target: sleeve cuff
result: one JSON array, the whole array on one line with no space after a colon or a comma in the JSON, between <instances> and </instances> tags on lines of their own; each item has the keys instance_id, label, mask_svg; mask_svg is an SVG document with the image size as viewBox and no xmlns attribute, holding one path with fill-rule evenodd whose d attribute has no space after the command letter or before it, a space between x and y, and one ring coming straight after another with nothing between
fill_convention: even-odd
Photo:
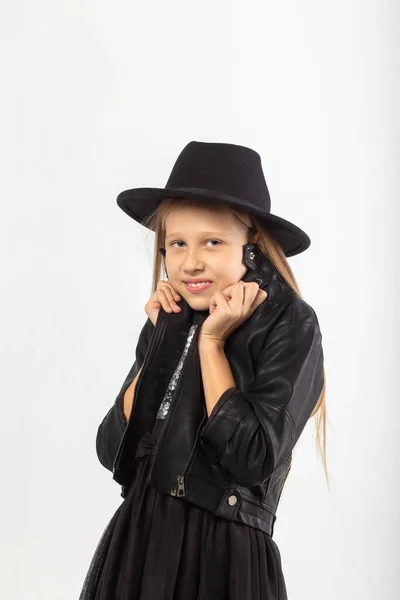
<instances>
[{"instance_id":1,"label":"sleeve cuff","mask_svg":"<svg viewBox=\"0 0 400 600\"><path fill-rule=\"evenodd\" d=\"M214 407L200 435L200 444L204 451L213 463L218 462L226 447L233 435L238 425L252 409L250 404L239 390L233 387L226 390L221 396Z\"/></svg>"}]
</instances>

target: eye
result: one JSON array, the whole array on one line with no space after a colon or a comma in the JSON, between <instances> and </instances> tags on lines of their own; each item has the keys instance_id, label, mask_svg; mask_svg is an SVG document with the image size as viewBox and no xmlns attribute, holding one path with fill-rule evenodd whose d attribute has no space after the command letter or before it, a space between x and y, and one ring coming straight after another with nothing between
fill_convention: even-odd
<instances>
[{"instance_id":1,"label":"eye","mask_svg":"<svg viewBox=\"0 0 400 600\"><path fill-rule=\"evenodd\" d=\"M180 241L177 241L173 242L169 245L173 247L175 243L176 244L184 244L184 242ZM217 242L215 243L219 244L223 243L218 240L210 239L211 240L207 240L207 242ZM211 246L214 247L218 247L216 246Z\"/></svg>"}]
</instances>

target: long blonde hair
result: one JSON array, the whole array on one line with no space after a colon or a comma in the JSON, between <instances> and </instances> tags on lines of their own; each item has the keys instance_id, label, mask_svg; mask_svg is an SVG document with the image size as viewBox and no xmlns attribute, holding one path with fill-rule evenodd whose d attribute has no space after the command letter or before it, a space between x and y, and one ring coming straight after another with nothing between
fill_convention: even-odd
<instances>
[{"instance_id":1,"label":"long blonde hair","mask_svg":"<svg viewBox=\"0 0 400 600\"><path fill-rule=\"evenodd\" d=\"M152 286L152 293L156 292L158 281L166 276L162 256L158 248L165 248L165 238L166 234L165 225L167 215L174 208L180 206L208 206L213 209L228 208L244 228L247 234L247 243L253 242L258 232L257 243L263 253L268 256L274 266L288 285L294 290L298 297L302 298L297 282L282 248L272 236L263 222L258 219L256 215L251 215L247 212L235 209L229 206L222 206L203 199L199 200L184 198L167 198L160 203L154 212L150 214L142 224L155 232ZM316 445L320 453L328 486L330 488L326 457L326 425L327 415L325 395L325 369L323 369L324 379L324 384L317 403L310 417L315 417L316 431Z\"/></svg>"}]
</instances>

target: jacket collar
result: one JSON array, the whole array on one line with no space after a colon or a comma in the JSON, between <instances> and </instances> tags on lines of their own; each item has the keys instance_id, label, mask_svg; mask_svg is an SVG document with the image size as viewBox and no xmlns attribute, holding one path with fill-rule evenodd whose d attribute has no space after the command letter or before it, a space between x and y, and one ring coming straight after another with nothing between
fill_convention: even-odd
<instances>
[{"instance_id":1,"label":"jacket collar","mask_svg":"<svg viewBox=\"0 0 400 600\"><path fill-rule=\"evenodd\" d=\"M268 295L267 300L274 304L283 296L289 295L295 293L293 289L286 283L267 255L262 252L259 246L255 243L250 243L243 246L243 259L244 263L247 267L247 271L242 280L246 282L253 281L257 282L263 290L267 291Z\"/></svg>"}]
</instances>

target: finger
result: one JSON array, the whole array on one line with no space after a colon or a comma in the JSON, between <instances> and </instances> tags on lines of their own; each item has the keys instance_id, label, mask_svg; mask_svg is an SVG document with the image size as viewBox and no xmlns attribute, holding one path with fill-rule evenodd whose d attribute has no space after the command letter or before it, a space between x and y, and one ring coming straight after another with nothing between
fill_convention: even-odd
<instances>
[{"instance_id":1,"label":"finger","mask_svg":"<svg viewBox=\"0 0 400 600\"><path fill-rule=\"evenodd\" d=\"M235 302L240 302L240 304L243 304L246 295L245 284L240 281L232 287L231 295Z\"/></svg>"},{"instance_id":2,"label":"finger","mask_svg":"<svg viewBox=\"0 0 400 600\"><path fill-rule=\"evenodd\" d=\"M159 287L157 291L157 296L160 303L163 309L167 312L172 312L172 310L170 306L169 301L163 288Z\"/></svg>"},{"instance_id":3,"label":"finger","mask_svg":"<svg viewBox=\"0 0 400 600\"><path fill-rule=\"evenodd\" d=\"M248 300L250 305L256 298L261 288L260 288L258 283L254 282L249 282L245 284L246 286L246 300Z\"/></svg>"},{"instance_id":4,"label":"finger","mask_svg":"<svg viewBox=\"0 0 400 600\"><path fill-rule=\"evenodd\" d=\"M168 285L175 300L177 301L181 300L181 296L180 295L171 285L172 284L168 284Z\"/></svg>"},{"instance_id":5,"label":"finger","mask_svg":"<svg viewBox=\"0 0 400 600\"><path fill-rule=\"evenodd\" d=\"M265 290L261 289L260 289L258 293L258 297L261 304L268 296L268 294Z\"/></svg>"},{"instance_id":6,"label":"finger","mask_svg":"<svg viewBox=\"0 0 400 600\"><path fill-rule=\"evenodd\" d=\"M246 311L251 310L255 307L256 300L258 293L260 289L258 284L255 282L242 282L244 291L243 298L243 302L242 300L243 305L242 310Z\"/></svg>"},{"instance_id":7,"label":"finger","mask_svg":"<svg viewBox=\"0 0 400 600\"><path fill-rule=\"evenodd\" d=\"M232 288L233 288L235 284L231 285L230 285L223 289L222 292L225 295L230 296L231 294Z\"/></svg>"},{"instance_id":8,"label":"finger","mask_svg":"<svg viewBox=\"0 0 400 600\"><path fill-rule=\"evenodd\" d=\"M222 309L228 307L228 302L224 294L220 291L216 291L213 295L210 301L210 307L213 305L215 309L217 306Z\"/></svg>"},{"instance_id":9,"label":"finger","mask_svg":"<svg viewBox=\"0 0 400 600\"><path fill-rule=\"evenodd\" d=\"M268 294L265 290L259 289L256 297L251 307L255 309L264 302L265 299L267 298Z\"/></svg>"},{"instance_id":10,"label":"finger","mask_svg":"<svg viewBox=\"0 0 400 600\"><path fill-rule=\"evenodd\" d=\"M233 287L231 294L231 300L229 304L229 308L231 313L234 317L239 317L243 314L245 305L244 306L245 298L245 286L239 282L238 284Z\"/></svg>"},{"instance_id":11,"label":"finger","mask_svg":"<svg viewBox=\"0 0 400 600\"><path fill-rule=\"evenodd\" d=\"M174 299L177 301L181 300L181 296L180 295L172 286L169 282L166 282L162 281L159 283L162 283L162 289L166 289L170 291Z\"/></svg>"},{"instance_id":12,"label":"finger","mask_svg":"<svg viewBox=\"0 0 400 600\"><path fill-rule=\"evenodd\" d=\"M163 280L159 280L157 284L157 289L160 289L164 287L170 288L172 292L178 295L179 295L170 283L169 281Z\"/></svg>"},{"instance_id":13,"label":"finger","mask_svg":"<svg viewBox=\"0 0 400 600\"><path fill-rule=\"evenodd\" d=\"M170 284L167 284L167 289L169 293L168 295L171 306L176 310L181 310L181 306L180 308L176 303L176 302L181 300L181 297L176 291Z\"/></svg>"},{"instance_id":14,"label":"finger","mask_svg":"<svg viewBox=\"0 0 400 600\"><path fill-rule=\"evenodd\" d=\"M181 309L176 303L173 298L173 295L170 286L163 286L158 289L159 295L160 300L164 309L168 312L172 312L172 310L179 312Z\"/></svg>"}]
</instances>

